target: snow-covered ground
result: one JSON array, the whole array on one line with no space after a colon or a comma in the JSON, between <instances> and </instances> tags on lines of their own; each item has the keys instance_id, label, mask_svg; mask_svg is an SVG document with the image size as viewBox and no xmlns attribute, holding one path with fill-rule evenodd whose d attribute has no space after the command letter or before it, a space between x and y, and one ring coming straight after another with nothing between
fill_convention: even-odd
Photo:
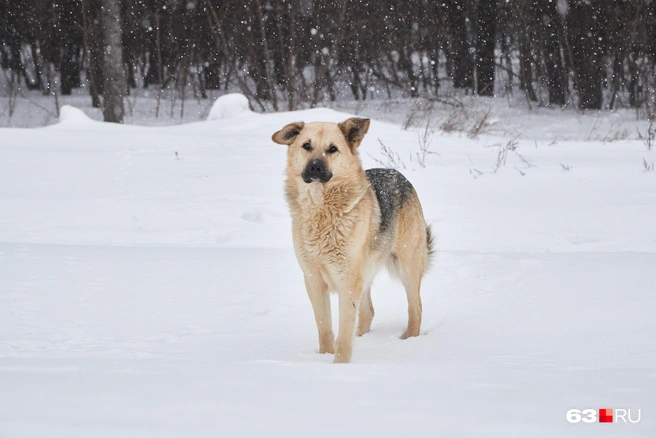
<instances>
[{"instance_id":1,"label":"snow-covered ground","mask_svg":"<svg viewBox=\"0 0 656 438\"><path fill-rule=\"evenodd\" d=\"M404 130L397 124L374 120L360 150L366 168L390 160L381 153L379 141L397 153L396 162L415 187L437 236L438 257L423 286L424 317L421 337L400 341L406 322L405 293L383 272L372 289L376 316L370 333L356 340L352 365L334 366L330 355L319 355L314 320L291 245L290 220L282 194L285 148L270 141L271 133L295 120L341 121L350 115L326 109L270 114L229 110L241 105L239 99L215 112L214 120L167 127L119 126L94 122L73 107L63 108L61 123L38 129L0 129L0 437L216 437L440 436L451 437L656 437L656 172L644 168L656 159L634 135L635 127L621 117L617 129L632 130L625 140L596 138L573 110L545 119L518 112L511 120L499 120L477 138L436 131L421 166L420 129ZM564 415L571 408L628 408L642 415L638 424L569 424ZM494 126L525 127L532 135L517 135L517 129L493 130Z\"/></svg>"}]
</instances>

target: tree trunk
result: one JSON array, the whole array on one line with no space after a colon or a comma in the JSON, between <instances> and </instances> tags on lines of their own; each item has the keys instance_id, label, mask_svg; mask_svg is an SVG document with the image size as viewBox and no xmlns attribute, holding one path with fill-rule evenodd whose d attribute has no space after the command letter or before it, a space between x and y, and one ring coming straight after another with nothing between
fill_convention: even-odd
<instances>
[{"instance_id":1,"label":"tree trunk","mask_svg":"<svg viewBox=\"0 0 656 438\"><path fill-rule=\"evenodd\" d=\"M519 59L519 77L520 81L519 88L524 91L529 108L531 108L531 102L537 101L537 96L533 86L533 76L531 46L531 41L535 39L529 22L529 18L531 10L530 0L525 0L518 3L514 23L517 30L518 55Z\"/></svg>"},{"instance_id":2,"label":"tree trunk","mask_svg":"<svg viewBox=\"0 0 656 438\"><path fill-rule=\"evenodd\" d=\"M86 1L82 0L82 15L83 37L83 43L87 59L87 70L86 75L89 86L89 90L92 97L92 106L98 109L101 105L100 97L102 82L102 75L100 65L101 54L100 45L100 33L96 26L90 26L89 20L91 11Z\"/></svg>"},{"instance_id":3,"label":"tree trunk","mask_svg":"<svg viewBox=\"0 0 656 438\"><path fill-rule=\"evenodd\" d=\"M37 44L38 44L36 40L33 40L30 45L32 57L34 63L35 69L35 86L43 92L45 92L45 88L43 84L42 75L42 68L40 60L40 55Z\"/></svg>"},{"instance_id":4,"label":"tree trunk","mask_svg":"<svg viewBox=\"0 0 656 438\"><path fill-rule=\"evenodd\" d=\"M439 92L440 86L439 69L438 71L439 61L438 63L439 57L439 51L437 47L434 47L432 52L431 67L432 78L432 82L434 89L435 96L437 96Z\"/></svg>"},{"instance_id":5,"label":"tree trunk","mask_svg":"<svg viewBox=\"0 0 656 438\"><path fill-rule=\"evenodd\" d=\"M465 10L465 1L461 0L448 0L445 2L451 45L450 55L452 66L453 87L458 88L473 88L473 64L470 53L470 45L467 32L467 24Z\"/></svg>"},{"instance_id":6,"label":"tree trunk","mask_svg":"<svg viewBox=\"0 0 656 438\"><path fill-rule=\"evenodd\" d=\"M479 0L478 5L478 28L476 46L477 93L481 96L494 96L495 62L496 25L497 11L497 0Z\"/></svg>"},{"instance_id":7,"label":"tree trunk","mask_svg":"<svg viewBox=\"0 0 656 438\"><path fill-rule=\"evenodd\" d=\"M277 94L272 67L272 59L268 44L266 32L266 23L264 19L262 6L260 0L256 0L256 8L259 21L260 32L262 40L262 47L264 52L265 64L264 69L267 86L272 103L274 110L278 112Z\"/></svg>"},{"instance_id":8,"label":"tree trunk","mask_svg":"<svg viewBox=\"0 0 656 438\"><path fill-rule=\"evenodd\" d=\"M518 37L520 72L519 75L520 81L519 88L524 90L530 105L530 101L537 102L537 96L533 86L533 72L531 64L530 44L528 43L529 37L522 31Z\"/></svg>"},{"instance_id":9,"label":"tree trunk","mask_svg":"<svg viewBox=\"0 0 656 438\"><path fill-rule=\"evenodd\" d=\"M79 86L79 65L76 61L78 47L69 41L63 48L59 70L60 72L60 77L61 95L71 95L73 87Z\"/></svg>"},{"instance_id":10,"label":"tree trunk","mask_svg":"<svg viewBox=\"0 0 656 438\"><path fill-rule=\"evenodd\" d=\"M122 61L122 47L121 43L122 33L120 17L120 0L103 0L103 5L101 17L105 47L104 46L103 71L103 108L104 122L123 123L123 118L125 113L124 102L124 98L126 94L127 88L126 78Z\"/></svg>"},{"instance_id":11,"label":"tree trunk","mask_svg":"<svg viewBox=\"0 0 656 438\"><path fill-rule=\"evenodd\" d=\"M601 34L599 27L602 16L600 8L596 5L585 0L572 0L570 4L570 8L567 19L572 50L574 69L576 73L580 109L601 109L603 101L602 90L603 71L602 66L602 50L600 46Z\"/></svg>"},{"instance_id":12,"label":"tree trunk","mask_svg":"<svg viewBox=\"0 0 656 438\"><path fill-rule=\"evenodd\" d=\"M408 79L410 91L410 96L414 98L419 96L417 79L414 71L414 67L411 58L412 54L407 52L405 48L398 51L399 55L399 62L398 62L400 70L405 70ZM407 47L410 45L406 42L405 46Z\"/></svg>"},{"instance_id":13,"label":"tree trunk","mask_svg":"<svg viewBox=\"0 0 656 438\"><path fill-rule=\"evenodd\" d=\"M565 63L562 55L561 46L558 30L560 26L560 22L555 3L547 3L542 0L534 0L534 6L536 11L538 24L544 51L544 60L546 68L547 78L547 83L549 94L549 103L563 106L566 104L567 94L567 78L565 68Z\"/></svg>"},{"instance_id":14,"label":"tree trunk","mask_svg":"<svg viewBox=\"0 0 656 438\"><path fill-rule=\"evenodd\" d=\"M645 14L647 34L647 49L652 59L652 62L656 62L656 2L652 1L646 4L646 14Z\"/></svg>"}]
</instances>

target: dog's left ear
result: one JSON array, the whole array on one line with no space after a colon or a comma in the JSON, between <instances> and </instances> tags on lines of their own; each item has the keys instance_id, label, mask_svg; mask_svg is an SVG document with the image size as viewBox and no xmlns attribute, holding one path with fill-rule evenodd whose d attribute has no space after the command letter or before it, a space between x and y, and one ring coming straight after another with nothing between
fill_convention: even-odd
<instances>
[{"instance_id":1,"label":"dog's left ear","mask_svg":"<svg viewBox=\"0 0 656 438\"><path fill-rule=\"evenodd\" d=\"M338 125L352 151L356 149L360 145L363 138L368 131L370 124L370 120L361 118L349 118Z\"/></svg>"},{"instance_id":2,"label":"dog's left ear","mask_svg":"<svg viewBox=\"0 0 656 438\"><path fill-rule=\"evenodd\" d=\"M273 134L272 139L275 143L288 145L292 144L303 128L304 126L304 122L295 122L285 126L285 127Z\"/></svg>"}]
</instances>

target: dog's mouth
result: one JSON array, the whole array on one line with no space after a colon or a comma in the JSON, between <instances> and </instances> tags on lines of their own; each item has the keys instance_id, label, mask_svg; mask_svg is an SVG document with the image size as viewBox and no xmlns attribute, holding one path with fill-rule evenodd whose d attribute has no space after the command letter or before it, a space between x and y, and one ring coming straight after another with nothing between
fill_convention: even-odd
<instances>
[{"instance_id":1,"label":"dog's mouth","mask_svg":"<svg viewBox=\"0 0 656 438\"><path fill-rule=\"evenodd\" d=\"M302 178L305 183L314 183L312 182L324 183L328 182L332 177L332 174L321 177L317 176L307 176L302 174Z\"/></svg>"},{"instance_id":2,"label":"dog's mouth","mask_svg":"<svg viewBox=\"0 0 656 438\"><path fill-rule=\"evenodd\" d=\"M324 183L328 182L332 177L332 173L328 170L324 161L316 159L311 159L308 163L303 170L301 174L302 178L305 183L311 183L315 182Z\"/></svg>"}]
</instances>

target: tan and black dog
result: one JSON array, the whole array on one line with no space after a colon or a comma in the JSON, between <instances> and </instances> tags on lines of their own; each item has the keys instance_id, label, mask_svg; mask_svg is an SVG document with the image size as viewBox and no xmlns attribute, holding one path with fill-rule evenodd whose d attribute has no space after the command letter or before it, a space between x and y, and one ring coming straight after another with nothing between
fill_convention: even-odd
<instances>
[{"instance_id":1,"label":"tan and black dog","mask_svg":"<svg viewBox=\"0 0 656 438\"><path fill-rule=\"evenodd\" d=\"M357 150L370 125L369 119L351 118L339 124L323 122L289 124L271 136L274 142L288 146L286 174L286 198L290 208L295 252L304 276L306 288L313 307L319 334L320 353L335 353L334 363L350 362L356 319L358 315L357 335L361 336L369 331L374 314L370 291L374 276L381 267L387 266L391 274L399 278L405 287L408 303L408 327L403 337L419 336L422 312L420 285L432 253L432 239L430 229L426 224L418 197L413 187L402 174L392 169L363 169ZM339 294L339 329L336 341L332 329L330 291Z\"/></svg>"}]
</instances>

